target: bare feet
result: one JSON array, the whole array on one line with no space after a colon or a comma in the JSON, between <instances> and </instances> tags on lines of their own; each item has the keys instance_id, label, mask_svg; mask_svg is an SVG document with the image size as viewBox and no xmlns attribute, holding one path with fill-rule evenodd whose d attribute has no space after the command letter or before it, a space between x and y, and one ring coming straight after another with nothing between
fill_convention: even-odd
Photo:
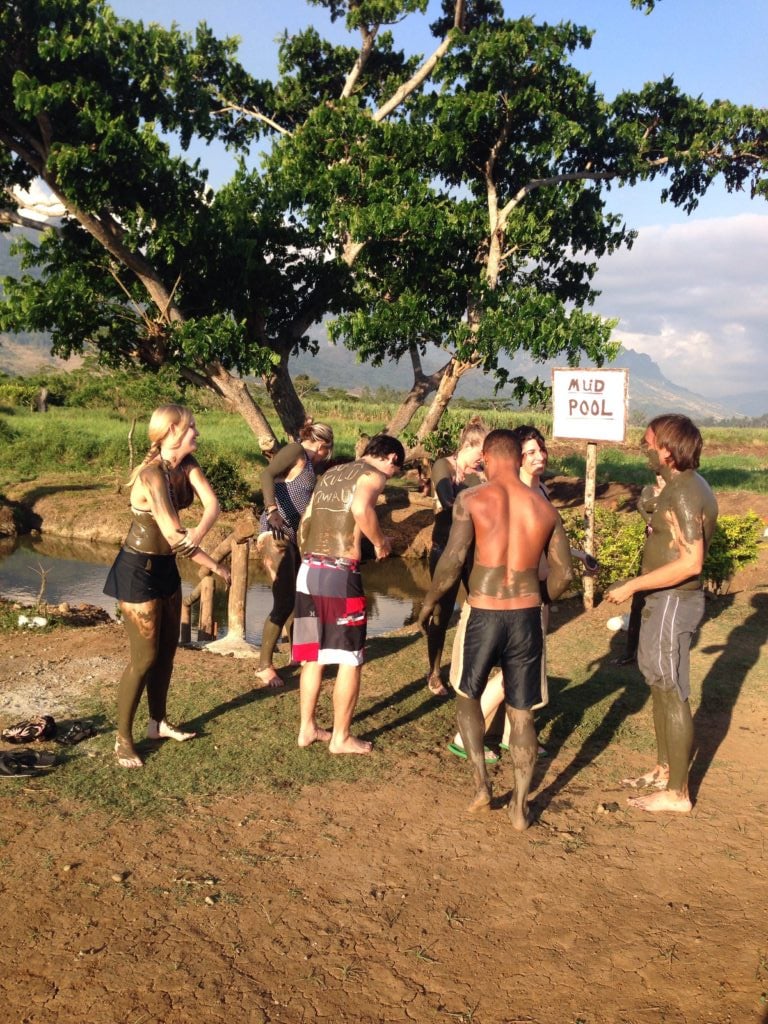
<instances>
[{"instance_id":1,"label":"bare feet","mask_svg":"<svg viewBox=\"0 0 768 1024\"><path fill-rule=\"evenodd\" d=\"M449 692L443 683L439 675L430 674L427 679L427 685L430 692L431 693L436 696L448 696Z\"/></svg>"},{"instance_id":2,"label":"bare feet","mask_svg":"<svg viewBox=\"0 0 768 1024\"><path fill-rule=\"evenodd\" d=\"M529 808L526 803L525 809L518 807L513 800L509 805L508 810L508 814L513 828L517 831L524 831L532 825L533 818Z\"/></svg>"},{"instance_id":3,"label":"bare feet","mask_svg":"<svg viewBox=\"0 0 768 1024\"><path fill-rule=\"evenodd\" d=\"M475 796L467 808L467 813L472 814L483 814L489 812L491 808L492 790L490 786L482 787L476 792Z\"/></svg>"},{"instance_id":4,"label":"bare feet","mask_svg":"<svg viewBox=\"0 0 768 1024\"><path fill-rule=\"evenodd\" d=\"M621 784L636 789L644 789L661 790L666 789L669 777L669 772L667 767L657 765L655 768L637 778L626 778L621 780Z\"/></svg>"},{"instance_id":5,"label":"bare feet","mask_svg":"<svg viewBox=\"0 0 768 1024\"><path fill-rule=\"evenodd\" d=\"M665 811L681 813L689 813L693 807L689 797L685 794L672 790L665 789L647 795L629 798L627 801L630 807L651 812L658 812Z\"/></svg>"},{"instance_id":6,"label":"bare feet","mask_svg":"<svg viewBox=\"0 0 768 1024\"><path fill-rule=\"evenodd\" d=\"M328 743L331 738L331 733L314 725L311 729L301 729L298 738L297 743L300 748L305 748L316 742L321 742Z\"/></svg>"},{"instance_id":7,"label":"bare feet","mask_svg":"<svg viewBox=\"0 0 768 1024\"><path fill-rule=\"evenodd\" d=\"M184 742L195 738L197 734L193 731L185 731L163 719L159 721L150 718L148 722L147 733L147 737L152 740L167 739L172 739L178 742Z\"/></svg>"},{"instance_id":8,"label":"bare feet","mask_svg":"<svg viewBox=\"0 0 768 1024\"><path fill-rule=\"evenodd\" d=\"M286 685L273 666L268 666L264 669L255 672L257 678L268 688L277 689Z\"/></svg>"},{"instance_id":9,"label":"bare feet","mask_svg":"<svg viewBox=\"0 0 768 1024\"><path fill-rule=\"evenodd\" d=\"M342 740L334 740L332 737L329 746L329 751L333 754L371 754L374 745L369 741L364 741L350 735Z\"/></svg>"},{"instance_id":10,"label":"bare feet","mask_svg":"<svg viewBox=\"0 0 768 1024\"><path fill-rule=\"evenodd\" d=\"M115 743L115 755L119 765L124 768L131 769L143 767L144 763L133 745L132 741L117 736Z\"/></svg>"}]
</instances>

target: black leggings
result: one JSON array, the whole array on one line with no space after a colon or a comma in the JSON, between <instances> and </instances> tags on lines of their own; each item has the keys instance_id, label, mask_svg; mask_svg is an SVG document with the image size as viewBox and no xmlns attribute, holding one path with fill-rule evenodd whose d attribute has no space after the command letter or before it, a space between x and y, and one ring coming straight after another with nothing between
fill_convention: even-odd
<instances>
[{"instance_id":1,"label":"black leggings","mask_svg":"<svg viewBox=\"0 0 768 1024\"><path fill-rule=\"evenodd\" d=\"M125 739L131 739L134 719L142 694L146 690L150 718L159 721L165 719L167 698L179 636L182 597L180 588L167 598L158 598L138 604L120 601L120 607L129 642L130 661L120 680L118 690L118 734Z\"/></svg>"},{"instance_id":2,"label":"black leggings","mask_svg":"<svg viewBox=\"0 0 768 1024\"><path fill-rule=\"evenodd\" d=\"M284 627L293 615L296 592L296 580L301 560L298 548L295 543L288 541L275 541L270 537L264 539L265 549L263 556L268 569L273 576L272 589L273 606L264 624L260 652L259 671L268 668L272 663L275 648Z\"/></svg>"}]
</instances>

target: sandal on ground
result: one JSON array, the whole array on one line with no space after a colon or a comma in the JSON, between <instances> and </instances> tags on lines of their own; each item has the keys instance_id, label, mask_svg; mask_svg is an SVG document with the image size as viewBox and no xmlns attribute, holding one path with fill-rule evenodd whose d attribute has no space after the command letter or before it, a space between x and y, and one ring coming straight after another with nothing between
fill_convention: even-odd
<instances>
[{"instance_id":1,"label":"sandal on ground","mask_svg":"<svg viewBox=\"0 0 768 1024\"><path fill-rule=\"evenodd\" d=\"M550 752L544 747L538 744L537 749L537 758L542 759L546 759L551 756ZM501 751L508 752L509 750L509 745L503 742L499 744Z\"/></svg>"},{"instance_id":2,"label":"sandal on ground","mask_svg":"<svg viewBox=\"0 0 768 1024\"><path fill-rule=\"evenodd\" d=\"M57 737L56 742L62 745L68 746L72 746L96 735L96 729L88 722L75 719L62 735Z\"/></svg>"},{"instance_id":3,"label":"sandal on ground","mask_svg":"<svg viewBox=\"0 0 768 1024\"><path fill-rule=\"evenodd\" d=\"M195 738L197 734L195 731L188 731L181 729L164 719L159 721L150 718L148 722L147 734L148 739L152 740L171 739L181 743Z\"/></svg>"},{"instance_id":4,"label":"sandal on ground","mask_svg":"<svg viewBox=\"0 0 768 1024\"><path fill-rule=\"evenodd\" d=\"M119 765L124 768L129 769L142 768L145 764L131 743L118 736L116 736L114 752Z\"/></svg>"},{"instance_id":5,"label":"sandal on ground","mask_svg":"<svg viewBox=\"0 0 768 1024\"><path fill-rule=\"evenodd\" d=\"M3 740L11 743L20 744L53 738L56 734L57 728L54 718L49 715L43 715L17 723L4 729L0 735Z\"/></svg>"},{"instance_id":6,"label":"sandal on ground","mask_svg":"<svg viewBox=\"0 0 768 1024\"><path fill-rule=\"evenodd\" d=\"M0 753L0 777L27 777L45 773L56 761L55 755L45 751L21 750Z\"/></svg>"},{"instance_id":7,"label":"sandal on ground","mask_svg":"<svg viewBox=\"0 0 768 1024\"><path fill-rule=\"evenodd\" d=\"M451 753L460 758L466 760L468 757L466 750L463 746L454 742L450 742L447 747ZM484 747L485 759L485 764L497 764L500 759L497 753L486 746Z\"/></svg>"},{"instance_id":8,"label":"sandal on ground","mask_svg":"<svg viewBox=\"0 0 768 1024\"><path fill-rule=\"evenodd\" d=\"M431 694L442 697L449 695L449 691L445 686L440 678L435 676L432 676L427 679L427 686Z\"/></svg>"}]
</instances>

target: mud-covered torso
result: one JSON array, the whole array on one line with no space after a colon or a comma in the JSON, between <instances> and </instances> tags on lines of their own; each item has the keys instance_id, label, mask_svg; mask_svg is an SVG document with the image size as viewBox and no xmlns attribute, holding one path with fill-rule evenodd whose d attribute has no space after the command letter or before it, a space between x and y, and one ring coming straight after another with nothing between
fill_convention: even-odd
<instances>
[{"instance_id":1,"label":"mud-covered torso","mask_svg":"<svg viewBox=\"0 0 768 1024\"><path fill-rule=\"evenodd\" d=\"M673 475L661 491L649 520L650 530L643 549L642 573L647 573L677 560L680 553L676 531L679 526L682 543L693 543L703 540L705 557L717 523L718 507L715 497L706 481L693 470L687 470ZM695 590L701 587L701 577L697 575L677 585L675 589Z\"/></svg>"},{"instance_id":2,"label":"mud-covered torso","mask_svg":"<svg viewBox=\"0 0 768 1024\"><path fill-rule=\"evenodd\" d=\"M541 594L538 569L510 570L504 565L489 567L474 563L470 575L470 593L473 598L483 597L504 600L521 597L532 597L538 600Z\"/></svg>"},{"instance_id":3,"label":"mud-covered torso","mask_svg":"<svg viewBox=\"0 0 768 1024\"><path fill-rule=\"evenodd\" d=\"M139 509L132 505L131 510L132 519L130 528L123 545L125 549L143 554L166 555L172 554L171 547L163 535L151 510ZM177 466L172 468L165 464L152 465L142 472L160 470L165 480L170 501L176 512L190 507L194 501L195 493L189 478L190 471L198 465L193 456L188 456Z\"/></svg>"},{"instance_id":4,"label":"mud-covered torso","mask_svg":"<svg viewBox=\"0 0 768 1024\"><path fill-rule=\"evenodd\" d=\"M311 552L338 557L359 557L359 537L352 509L357 484L363 476L373 474L383 479L383 475L366 461L361 460L352 463L342 464L332 468L320 477L314 492L308 530L302 548L304 554Z\"/></svg>"}]
</instances>

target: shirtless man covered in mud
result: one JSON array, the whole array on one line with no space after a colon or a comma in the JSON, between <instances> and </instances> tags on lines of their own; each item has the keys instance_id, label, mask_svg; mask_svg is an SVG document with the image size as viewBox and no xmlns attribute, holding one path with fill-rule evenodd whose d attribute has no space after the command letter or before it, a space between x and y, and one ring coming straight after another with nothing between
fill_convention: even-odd
<instances>
[{"instance_id":1,"label":"shirtless man covered in mud","mask_svg":"<svg viewBox=\"0 0 768 1024\"><path fill-rule=\"evenodd\" d=\"M542 651L541 604L556 599L564 592L572 576L569 542L555 508L538 492L526 486L519 477L521 458L519 443L511 431L500 429L486 435L482 452L488 482L460 493L453 508L453 521L446 548L437 565L418 620L424 632L440 597L458 577L474 542L475 546L468 601L471 608L464 640L460 682L457 692L457 721L463 744L472 764L475 795L468 809L470 814L491 809L492 790L485 763L483 716L479 701L493 667L502 666L506 708L511 727L510 746L514 769L515 791L508 811L514 828L522 832L532 823L527 801L537 754L537 743L532 708L541 701L541 657ZM546 551L550 570L546 583L540 584L538 570L540 558Z\"/></svg>"},{"instance_id":2,"label":"shirtless man covered in mud","mask_svg":"<svg viewBox=\"0 0 768 1024\"><path fill-rule=\"evenodd\" d=\"M297 744L304 748L317 741L328 742L332 754L370 754L373 744L350 735L350 726L359 695L366 631L366 603L359 566L363 534L373 544L377 561L390 555L391 543L382 531L374 509L387 481L402 468L406 452L398 440L385 434L371 438L358 461L336 466L320 477L299 529L298 542L303 556L298 575L292 650L293 661L303 662L300 680L300 727ZM317 726L316 713L324 665L339 665L333 696L334 718L332 733Z\"/></svg>"},{"instance_id":3,"label":"shirtless man covered in mud","mask_svg":"<svg viewBox=\"0 0 768 1024\"><path fill-rule=\"evenodd\" d=\"M697 472L702 445L701 433L687 416L667 413L650 421L642 441L651 469L666 481L659 495L644 546L640 577L609 587L604 599L620 605L639 591L646 592L638 650L638 664L652 692L654 725L657 745L657 765L640 778L623 780L624 784L653 791L629 800L630 806L649 811L689 812L692 807L688 791L688 777L693 740L693 725L690 707L690 643L704 613L701 571L717 521L718 507L709 485Z\"/></svg>"}]
</instances>

